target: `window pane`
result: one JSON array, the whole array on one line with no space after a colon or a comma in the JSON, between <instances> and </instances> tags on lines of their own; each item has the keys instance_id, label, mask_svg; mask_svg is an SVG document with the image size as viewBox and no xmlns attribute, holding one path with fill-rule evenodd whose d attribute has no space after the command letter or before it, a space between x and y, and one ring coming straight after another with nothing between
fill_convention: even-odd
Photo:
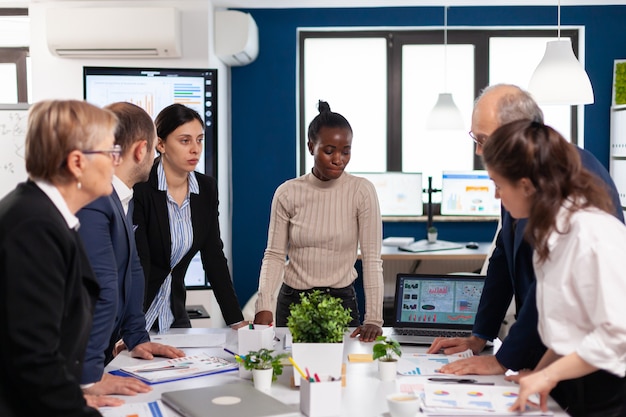
<instances>
[{"instance_id":1,"label":"window pane","mask_svg":"<svg viewBox=\"0 0 626 417\"><path fill-rule=\"evenodd\" d=\"M0 63L0 103L18 103L17 88L17 78L16 65L11 63Z\"/></svg>"},{"instance_id":2,"label":"window pane","mask_svg":"<svg viewBox=\"0 0 626 417\"><path fill-rule=\"evenodd\" d=\"M28 103L32 103L32 71L31 58L29 55L26 59L27 75L27 91Z\"/></svg>"},{"instance_id":3,"label":"window pane","mask_svg":"<svg viewBox=\"0 0 626 417\"><path fill-rule=\"evenodd\" d=\"M304 69L304 123L306 131L311 120L318 114L317 103L320 99L328 102L332 110L341 114L349 121L354 134L349 172L386 172L387 90L386 83L387 75L386 38L307 38L305 42ZM309 155L306 159L306 172L310 172L314 161Z\"/></svg>"},{"instance_id":4,"label":"window pane","mask_svg":"<svg viewBox=\"0 0 626 417\"><path fill-rule=\"evenodd\" d=\"M432 175L434 188L441 189L442 170L473 170L473 143L468 134L474 97L474 45L405 45L403 49L402 88L402 139L402 164L404 172L421 172L426 189L428 182L428 177ZM462 115L466 127L461 130L432 130L426 129L428 115L442 92L452 93L454 100ZM441 197L437 192L433 197L433 201L437 202L441 201Z\"/></svg>"},{"instance_id":5,"label":"window pane","mask_svg":"<svg viewBox=\"0 0 626 417\"><path fill-rule=\"evenodd\" d=\"M532 74L544 55L547 41L555 40L552 38L534 37L506 38L492 37L490 41L490 85L501 83L514 84L527 89ZM560 132L567 140L571 142L571 117L570 106L566 105L540 105L544 113L544 122Z\"/></svg>"}]
</instances>

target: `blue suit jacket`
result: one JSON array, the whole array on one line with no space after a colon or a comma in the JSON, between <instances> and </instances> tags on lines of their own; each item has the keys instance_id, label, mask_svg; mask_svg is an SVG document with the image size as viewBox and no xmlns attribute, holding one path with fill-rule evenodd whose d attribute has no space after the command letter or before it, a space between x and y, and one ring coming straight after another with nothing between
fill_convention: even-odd
<instances>
[{"instance_id":1,"label":"blue suit jacket","mask_svg":"<svg viewBox=\"0 0 626 417\"><path fill-rule=\"evenodd\" d=\"M118 194L114 191L112 195L100 198L82 209L77 214L81 223L79 231L93 269L99 282L101 290L95 309L92 328L87 348L81 381L83 384L100 381L106 364L112 359L112 350L116 341L122 338L130 351L140 343L148 342L150 338L145 328L145 318L143 310L144 276L136 248L132 223L126 219Z\"/></svg>"},{"instance_id":2,"label":"blue suit jacket","mask_svg":"<svg viewBox=\"0 0 626 417\"><path fill-rule=\"evenodd\" d=\"M528 220L522 219L515 221L503 207L502 212L502 227L496 240L496 246L491 257L473 331L475 335L490 340L496 337L511 300L515 296L516 308L516 320L496 355L499 362L508 369L517 370L526 368L533 369L541 358L546 349L541 340L537 329L538 317L535 295L536 283L532 260L533 248L523 239L524 229ZM609 189L615 210L614 215L624 223L624 219L617 189L609 174L602 164L589 152L577 147L584 167L604 181Z\"/></svg>"}]
</instances>

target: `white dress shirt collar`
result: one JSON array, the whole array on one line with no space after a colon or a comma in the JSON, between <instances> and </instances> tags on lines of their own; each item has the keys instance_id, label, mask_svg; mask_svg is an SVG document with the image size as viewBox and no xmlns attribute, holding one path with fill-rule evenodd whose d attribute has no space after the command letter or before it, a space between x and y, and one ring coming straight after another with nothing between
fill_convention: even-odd
<instances>
[{"instance_id":1,"label":"white dress shirt collar","mask_svg":"<svg viewBox=\"0 0 626 417\"><path fill-rule=\"evenodd\" d=\"M120 178L115 175L114 174L112 182L113 187L119 198L121 202L125 214L128 214L128 210L130 201L133 197L133 189L128 187Z\"/></svg>"}]
</instances>

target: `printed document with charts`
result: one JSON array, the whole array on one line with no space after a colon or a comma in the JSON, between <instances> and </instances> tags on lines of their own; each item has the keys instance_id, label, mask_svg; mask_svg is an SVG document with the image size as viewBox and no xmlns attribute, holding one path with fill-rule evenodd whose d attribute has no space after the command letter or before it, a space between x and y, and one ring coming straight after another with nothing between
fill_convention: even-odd
<instances>
[{"instance_id":1,"label":"printed document with charts","mask_svg":"<svg viewBox=\"0 0 626 417\"><path fill-rule=\"evenodd\" d=\"M132 366L120 368L120 371L140 379L149 383L155 383L183 379L203 375L228 371L239 368L237 363L226 360L226 359L202 353L197 355L172 359L164 361L152 361L148 364L136 366Z\"/></svg>"},{"instance_id":2,"label":"printed document with charts","mask_svg":"<svg viewBox=\"0 0 626 417\"><path fill-rule=\"evenodd\" d=\"M422 375L429 375L438 374L438 369L447 364L457 360L473 356L472 350L468 349L468 350L454 354L449 355L439 354L413 353L406 353L399 359L397 372L402 375L409 375L413 376Z\"/></svg>"},{"instance_id":3,"label":"printed document with charts","mask_svg":"<svg viewBox=\"0 0 626 417\"><path fill-rule=\"evenodd\" d=\"M517 399L519 387L515 385L504 385L500 386L494 385L429 383L424 383L424 394L422 410L427 416L470 416L481 415L498 416L519 415L519 413L507 411ZM522 415L552 415L552 412L542 413L539 409L528 407ZM540 397L533 395L530 400L538 403Z\"/></svg>"}]
</instances>

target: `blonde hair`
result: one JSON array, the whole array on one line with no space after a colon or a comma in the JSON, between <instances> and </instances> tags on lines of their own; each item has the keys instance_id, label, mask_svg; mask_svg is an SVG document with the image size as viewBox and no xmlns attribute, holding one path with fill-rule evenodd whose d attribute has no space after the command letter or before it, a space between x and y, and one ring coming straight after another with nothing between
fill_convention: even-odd
<instances>
[{"instance_id":1,"label":"blonde hair","mask_svg":"<svg viewBox=\"0 0 626 417\"><path fill-rule=\"evenodd\" d=\"M73 100L45 100L34 104L30 109L29 114L25 145L26 170L31 178L46 180L52 182L67 183L72 177L66 166L66 159L72 150L89 150L98 145L106 134L114 134L117 123L117 118L113 113L83 101Z\"/></svg>"}]
</instances>

